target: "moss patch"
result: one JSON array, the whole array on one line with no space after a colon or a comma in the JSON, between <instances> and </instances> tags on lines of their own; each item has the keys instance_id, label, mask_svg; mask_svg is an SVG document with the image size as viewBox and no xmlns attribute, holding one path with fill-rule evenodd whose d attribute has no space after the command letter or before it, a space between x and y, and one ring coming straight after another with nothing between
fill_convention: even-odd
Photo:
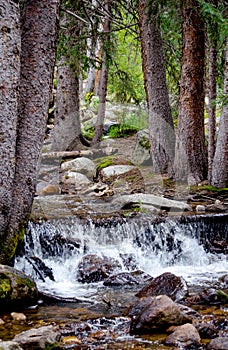
<instances>
[{"instance_id":1,"label":"moss patch","mask_svg":"<svg viewBox=\"0 0 228 350\"><path fill-rule=\"evenodd\" d=\"M228 192L228 188L217 188L213 186L209 185L204 185L202 186L192 186L190 189L191 191L196 192L206 191L210 192L219 193Z\"/></svg>"},{"instance_id":2,"label":"moss patch","mask_svg":"<svg viewBox=\"0 0 228 350\"><path fill-rule=\"evenodd\" d=\"M25 287L24 286L32 290L33 289L35 288L35 283L31 280L28 278L23 278L17 277L17 285L21 287Z\"/></svg>"},{"instance_id":3,"label":"moss patch","mask_svg":"<svg viewBox=\"0 0 228 350\"><path fill-rule=\"evenodd\" d=\"M9 279L3 274L1 274L0 277L0 300L7 299L9 299L9 297L11 293L11 284Z\"/></svg>"},{"instance_id":4,"label":"moss patch","mask_svg":"<svg viewBox=\"0 0 228 350\"><path fill-rule=\"evenodd\" d=\"M144 137L142 137L139 141L139 145L147 150L151 149L150 148L150 143L148 138Z\"/></svg>"},{"instance_id":5,"label":"moss patch","mask_svg":"<svg viewBox=\"0 0 228 350\"><path fill-rule=\"evenodd\" d=\"M109 166L116 165L132 165L132 163L121 158L116 156L108 156L106 157L98 158L94 161L96 166L98 170L101 170Z\"/></svg>"}]
</instances>

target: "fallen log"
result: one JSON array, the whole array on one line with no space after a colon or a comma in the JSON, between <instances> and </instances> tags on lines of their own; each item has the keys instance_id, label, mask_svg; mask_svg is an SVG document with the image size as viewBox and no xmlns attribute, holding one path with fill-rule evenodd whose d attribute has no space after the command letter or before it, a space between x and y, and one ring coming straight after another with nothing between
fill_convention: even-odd
<instances>
[{"instance_id":1,"label":"fallen log","mask_svg":"<svg viewBox=\"0 0 228 350\"><path fill-rule=\"evenodd\" d=\"M106 156L117 153L119 149L115 149L111 147L107 147L103 149L92 149L88 150L70 151L60 151L43 153L42 155L42 159L57 158L67 158L88 156L100 155L104 155Z\"/></svg>"}]
</instances>

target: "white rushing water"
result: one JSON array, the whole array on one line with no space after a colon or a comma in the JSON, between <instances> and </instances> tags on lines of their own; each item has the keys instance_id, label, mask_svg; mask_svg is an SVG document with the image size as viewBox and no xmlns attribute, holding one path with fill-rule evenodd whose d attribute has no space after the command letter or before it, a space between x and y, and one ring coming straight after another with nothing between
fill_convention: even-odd
<instances>
[{"instance_id":1,"label":"white rushing water","mask_svg":"<svg viewBox=\"0 0 228 350\"><path fill-rule=\"evenodd\" d=\"M15 267L23 271L35 279L40 290L61 296L70 297L91 298L96 292L97 284L83 284L78 282L76 278L77 266L84 254L96 254L119 259L122 267L121 271L131 271L133 266L124 267L122 256L130 256L134 261L134 265L154 277L164 272L171 272L178 276L182 276L186 281L188 285L203 285L207 288L228 272L228 260L226 255L207 252L197 238L197 224L182 225L170 220L156 224L145 222L141 224L134 222L119 223L110 227L104 226L96 227L93 223L83 224L73 218L66 220L60 220L52 222L30 223L25 243L25 255L16 258ZM42 282L26 257L38 256L53 272L55 281L46 278ZM72 242L76 242L77 249Z\"/></svg>"}]
</instances>

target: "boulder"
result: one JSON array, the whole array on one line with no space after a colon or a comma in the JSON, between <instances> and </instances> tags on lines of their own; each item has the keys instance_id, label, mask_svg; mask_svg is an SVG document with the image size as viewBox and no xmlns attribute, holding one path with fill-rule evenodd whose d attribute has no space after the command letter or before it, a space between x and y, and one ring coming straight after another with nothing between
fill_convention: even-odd
<instances>
[{"instance_id":1,"label":"boulder","mask_svg":"<svg viewBox=\"0 0 228 350\"><path fill-rule=\"evenodd\" d=\"M62 171L66 171L75 172L83 174L88 178L91 180L96 176L96 167L92 160L89 159L85 157L80 157L82 158L78 158L68 161L67 161L61 164L61 169Z\"/></svg>"},{"instance_id":2,"label":"boulder","mask_svg":"<svg viewBox=\"0 0 228 350\"><path fill-rule=\"evenodd\" d=\"M138 297L145 297L150 296L165 295L169 296L172 300L176 301L180 301L182 299L186 296L188 291L186 283L183 278L176 276L169 272L167 272L155 278L141 290L135 295Z\"/></svg>"},{"instance_id":3,"label":"boulder","mask_svg":"<svg viewBox=\"0 0 228 350\"><path fill-rule=\"evenodd\" d=\"M140 165L149 163L151 164L150 148L149 135L149 130L147 129L143 130L141 130L137 132L136 136L135 145L132 154L132 162L137 165Z\"/></svg>"},{"instance_id":4,"label":"boulder","mask_svg":"<svg viewBox=\"0 0 228 350\"><path fill-rule=\"evenodd\" d=\"M88 283L102 281L106 279L107 277L121 269L121 265L118 260L104 256L99 256L95 254L89 254L84 256L83 256L81 260L78 265L77 276L78 281L84 283Z\"/></svg>"},{"instance_id":5,"label":"boulder","mask_svg":"<svg viewBox=\"0 0 228 350\"><path fill-rule=\"evenodd\" d=\"M38 183L36 187L36 194L39 195L44 196L49 195L60 194L61 190L59 186L52 184L49 183L45 181L42 181Z\"/></svg>"},{"instance_id":6,"label":"boulder","mask_svg":"<svg viewBox=\"0 0 228 350\"><path fill-rule=\"evenodd\" d=\"M123 194L129 194L141 192L145 192L145 186L143 177L141 173L137 167L131 165L121 164L116 165L112 165L104 168L100 171L100 175L102 182L109 184L116 195Z\"/></svg>"},{"instance_id":7,"label":"boulder","mask_svg":"<svg viewBox=\"0 0 228 350\"><path fill-rule=\"evenodd\" d=\"M23 350L22 347L20 347L18 343L13 341L0 341L0 350Z\"/></svg>"},{"instance_id":8,"label":"boulder","mask_svg":"<svg viewBox=\"0 0 228 350\"><path fill-rule=\"evenodd\" d=\"M160 330L164 330L171 326L176 325L181 325L188 322L191 322L192 318L181 311L180 307L176 303L172 301L172 299L165 295L160 295L158 296L141 298L136 304L132 306L129 312L129 316L133 316L131 324L131 334L141 334L150 333L154 331Z\"/></svg>"},{"instance_id":9,"label":"boulder","mask_svg":"<svg viewBox=\"0 0 228 350\"><path fill-rule=\"evenodd\" d=\"M196 349L201 345L200 343L201 339L199 334L195 327L191 324L190 323L186 323L186 324L176 327L175 328L173 332L166 338L165 343L167 345L175 346L182 349Z\"/></svg>"},{"instance_id":10,"label":"boulder","mask_svg":"<svg viewBox=\"0 0 228 350\"><path fill-rule=\"evenodd\" d=\"M13 339L13 341L18 343L23 349L24 350L39 349L47 349L52 347L50 346L55 344L60 340L61 334L58 326L50 325L49 326L45 326L37 328L33 328L29 330L16 335Z\"/></svg>"},{"instance_id":11,"label":"boulder","mask_svg":"<svg viewBox=\"0 0 228 350\"><path fill-rule=\"evenodd\" d=\"M84 185L84 187L88 186L91 182L86 176L86 175L79 173L71 171L66 171L62 177L62 180L63 184L72 185L77 189L81 189Z\"/></svg>"},{"instance_id":12,"label":"boulder","mask_svg":"<svg viewBox=\"0 0 228 350\"><path fill-rule=\"evenodd\" d=\"M134 193L136 194L127 195L123 195L113 199L112 204L113 206L121 209L122 208L130 207L130 205L143 204L154 206L160 209L171 209L177 211L191 210L193 208L186 203L179 201L173 200L158 196L150 194L142 193Z\"/></svg>"},{"instance_id":13,"label":"boulder","mask_svg":"<svg viewBox=\"0 0 228 350\"><path fill-rule=\"evenodd\" d=\"M112 177L117 177L120 175L127 173L132 170L136 168L135 166L131 165L110 165L112 166L105 167L105 168L101 170L101 175L104 181L107 180Z\"/></svg>"},{"instance_id":14,"label":"boulder","mask_svg":"<svg viewBox=\"0 0 228 350\"><path fill-rule=\"evenodd\" d=\"M21 308L32 304L36 302L38 293L37 288L35 282L23 273L11 267L3 265L0 265L0 310L9 310L13 308Z\"/></svg>"},{"instance_id":15,"label":"boulder","mask_svg":"<svg viewBox=\"0 0 228 350\"><path fill-rule=\"evenodd\" d=\"M207 349L210 350L228 350L228 337L218 337L213 339L212 339L208 345Z\"/></svg>"}]
</instances>

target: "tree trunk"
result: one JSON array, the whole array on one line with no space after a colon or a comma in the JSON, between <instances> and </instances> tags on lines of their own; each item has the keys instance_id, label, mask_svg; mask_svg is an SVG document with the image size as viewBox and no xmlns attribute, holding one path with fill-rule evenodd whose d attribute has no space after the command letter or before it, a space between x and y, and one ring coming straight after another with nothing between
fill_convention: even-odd
<instances>
[{"instance_id":1,"label":"tree trunk","mask_svg":"<svg viewBox=\"0 0 228 350\"><path fill-rule=\"evenodd\" d=\"M216 139L215 141L216 131L216 103L217 91L216 84L217 62L217 48L218 26L216 23L213 23L213 28L212 26L208 28L209 35L208 40L209 45L208 54L208 96L209 100L208 111L208 183L211 184L212 180L212 170L213 160L215 152L215 145ZM209 4L210 3L217 8L218 4L218 0L209 0Z\"/></svg>"},{"instance_id":2,"label":"tree trunk","mask_svg":"<svg viewBox=\"0 0 228 350\"><path fill-rule=\"evenodd\" d=\"M15 167L15 156L16 134L18 99L20 72L20 55L21 45L19 15L19 6L17 2L9 1L4 1L1 3L0 18L0 55L1 59L0 68L0 152L1 156L0 167L0 240L1 240L8 221L8 218L12 202L12 190Z\"/></svg>"},{"instance_id":3,"label":"tree trunk","mask_svg":"<svg viewBox=\"0 0 228 350\"><path fill-rule=\"evenodd\" d=\"M182 67L180 89L179 116L178 121L178 129L176 147L175 170L176 179L187 180L189 185L195 185L207 177L207 155L205 143L204 128L204 99L205 95L204 88L204 75L205 59L204 36L204 26L199 13L199 8L198 1L194 0L184 0L182 34L183 38L182 55Z\"/></svg>"},{"instance_id":4,"label":"tree trunk","mask_svg":"<svg viewBox=\"0 0 228 350\"><path fill-rule=\"evenodd\" d=\"M58 64L57 87L56 98L55 123L52 135L53 136L52 151L64 151L76 149L78 144L80 143L79 135L81 134L81 129L79 111L79 82L78 77L75 72L73 72L71 68L67 63L65 58L62 58Z\"/></svg>"},{"instance_id":5,"label":"tree trunk","mask_svg":"<svg viewBox=\"0 0 228 350\"><path fill-rule=\"evenodd\" d=\"M217 187L220 188L224 187L228 187L228 106L227 101L225 101L223 107L222 113L220 117L220 123L218 136L216 146L216 150L213 163L212 174L212 184ZM226 48L225 69L224 90L224 94L227 99L228 89L228 38L226 41Z\"/></svg>"},{"instance_id":6,"label":"tree trunk","mask_svg":"<svg viewBox=\"0 0 228 350\"><path fill-rule=\"evenodd\" d=\"M101 141L101 136L102 138L104 120L105 116L106 102L107 91L108 79L108 68L107 55L108 55L107 51L109 47L110 43L110 30L111 24L109 16L106 13L103 28L104 37L102 47L102 64L99 79L100 77L99 86L99 95L98 114L97 118L95 131L93 139L91 143L91 145L95 145ZM110 8L109 0L104 5L107 12L108 14L109 12Z\"/></svg>"},{"instance_id":7,"label":"tree trunk","mask_svg":"<svg viewBox=\"0 0 228 350\"><path fill-rule=\"evenodd\" d=\"M217 94L216 83L216 74L217 68L216 70L217 54L217 41L211 44L210 43L208 58L208 85L209 95L208 118L208 183L211 184L212 178L212 168L213 160L215 152L215 145L216 123L216 107L215 103Z\"/></svg>"},{"instance_id":8,"label":"tree trunk","mask_svg":"<svg viewBox=\"0 0 228 350\"><path fill-rule=\"evenodd\" d=\"M165 70L164 59L162 49L162 43L157 2L148 6L147 4L147 0L140 0L138 3L139 23L142 51L142 59L144 78L144 82L147 98L149 117L149 128L151 156L152 157L153 167L156 172L164 173L168 171L171 178L173 174L173 165L175 145L175 137L174 128L169 101Z\"/></svg>"},{"instance_id":9,"label":"tree trunk","mask_svg":"<svg viewBox=\"0 0 228 350\"><path fill-rule=\"evenodd\" d=\"M57 25L59 4L59 0L39 1L41 0L25 0L22 15L22 35L21 60L20 93L18 116L17 131L16 154L16 165L13 188L12 201L9 224L5 232L4 241L0 241L0 263L8 263L13 256L18 243L23 238L23 234L30 212L35 191L38 169L38 165L46 127L51 89L52 88L57 38Z\"/></svg>"}]
</instances>

